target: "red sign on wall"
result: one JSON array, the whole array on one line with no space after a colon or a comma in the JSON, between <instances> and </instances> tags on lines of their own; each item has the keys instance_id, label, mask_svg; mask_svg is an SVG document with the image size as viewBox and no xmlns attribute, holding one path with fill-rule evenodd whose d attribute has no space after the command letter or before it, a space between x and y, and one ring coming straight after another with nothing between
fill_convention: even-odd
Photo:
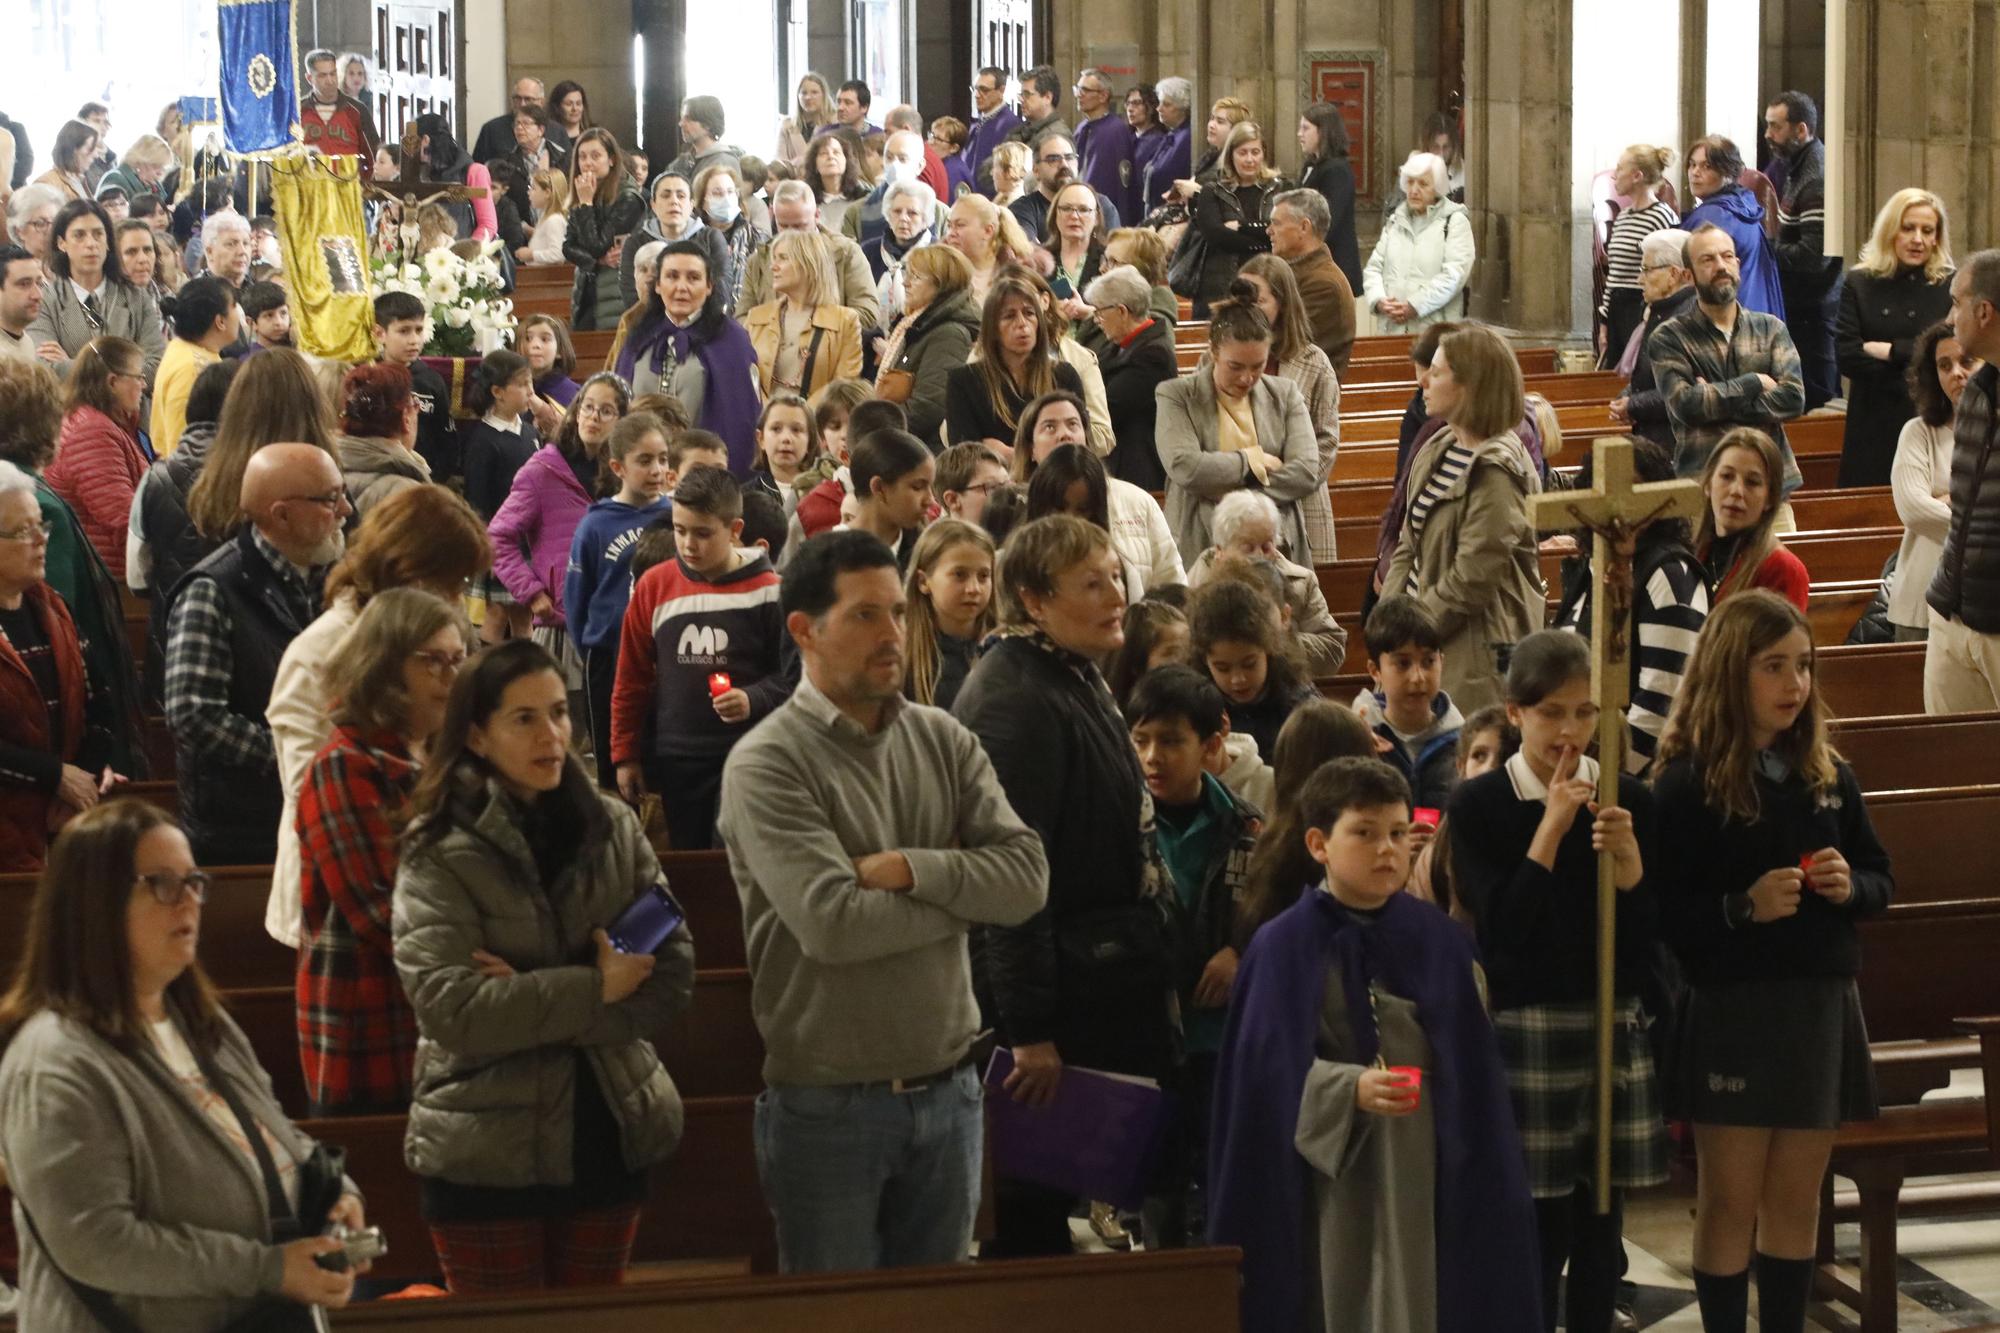
<instances>
[{"instance_id":1,"label":"red sign on wall","mask_svg":"<svg viewBox=\"0 0 2000 1333\"><path fill-rule=\"evenodd\" d=\"M1307 101L1331 101L1338 109L1349 136L1349 158L1355 178L1358 198L1372 202L1380 198L1379 163L1380 145L1376 142L1379 59L1369 55L1341 53L1336 59L1307 55Z\"/></svg>"}]
</instances>

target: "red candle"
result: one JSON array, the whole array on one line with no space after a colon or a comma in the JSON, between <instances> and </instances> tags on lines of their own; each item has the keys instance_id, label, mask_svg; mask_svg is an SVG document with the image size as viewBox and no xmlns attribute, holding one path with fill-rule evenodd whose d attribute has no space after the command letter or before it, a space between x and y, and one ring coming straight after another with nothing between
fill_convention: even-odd
<instances>
[{"instance_id":1,"label":"red candle","mask_svg":"<svg viewBox=\"0 0 2000 1333\"><path fill-rule=\"evenodd\" d=\"M1418 1066L1400 1065L1389 1067L1389 1072L1395 1075L1410 1090L1413 1106L1420 1099L1423 1070Z\"/></svg>"},{"instance_id":2,"label":"red candle","mask_svg":"<svg viewBox=\"0 0 2000 1333\"><path fill-rule=\"evenodd\" d=\"M733 688L731 678L728 673L719 672L710 675L708 681L711 697L718 697L728 692Z\"/></svg>"},{"instance_id":3,"label":"red candle","mask_svg":"<svg viewBox=\"0 0 2000 1333\"><path fill-rule=\"evenodd\" d=\"M1438 808L1424 807L1415 807L1413 811L1413 822L1433 828L1437 827L1441 818L1441 813Z\"/></svg>"}]
</instances>

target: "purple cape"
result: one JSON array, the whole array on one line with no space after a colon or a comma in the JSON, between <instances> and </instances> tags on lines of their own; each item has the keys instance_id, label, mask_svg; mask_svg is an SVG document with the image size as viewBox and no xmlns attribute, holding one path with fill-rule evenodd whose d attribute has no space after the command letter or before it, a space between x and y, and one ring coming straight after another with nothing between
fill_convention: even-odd
<instances>
[{"instance_id":1,"label":"purple cape","mask_svg":"<svg viewBox=\"0 0 2000 1333\"><path fill-rule=\"evenodd\" d=\"M646 358L655 374L664 374L666 349L672 345L677 363L685 361L691 351L705 370L704 402L685 405L696 426L720 436L728 446L730 472L740 480L749 478L756 455L755 432L760 405L754 379L755 351L743 326L729 317L709 318L707 308L695 324L683 329L662 312L644 319L621 350L616 371L629 385L642 358ZM704 323L711 325L711 333L700 335Z\"/></svg>"},{"instance_id":2,"label":"purple cape","mask_svg":"<svg viewBox=\"0 0 2000 1333\"><path fill-rule=\"evenodd\" d=\"M1257 933L1241 962L1217 1071L1210 1153L1210 1241L1243 1249L1243 1333L1289 1333L1305 1325L1309 1265L1310 1167L1294 1147L1300 1100L1313 1061L1328 965L1338 965L1362 1062L1373 1061L1378 1044L1366 991L1370 979L1415 1004L1434 1059L1423 1080L1436 1128L1435 1210L1438 1333L1538 1333L1541 1327L1535 1216L1498 1043L1471 976L1477 953L1469 935L1436 908L1400 893L1389 900L1371 927L1356 927L1348 910L1316 886Z\"/></svg>"}]
</instances>

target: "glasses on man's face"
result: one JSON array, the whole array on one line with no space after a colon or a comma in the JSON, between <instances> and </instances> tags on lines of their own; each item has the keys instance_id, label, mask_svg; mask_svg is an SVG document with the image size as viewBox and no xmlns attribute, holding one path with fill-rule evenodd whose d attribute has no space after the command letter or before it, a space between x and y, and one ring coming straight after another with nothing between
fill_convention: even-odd
<instances>
[{"instance_id":1,"label":"glasses on man's face","mask_svg":"<svg viewBox=\"0 0 2000 1333\"><path fill-rule=\"evenodd\" d=\"M145 886L160 905L167 907L177 907L185 897L192 897L197 904L205 903L213 878L206 872L198 869L182 875L155 873L135 876L135 883Z\"/></svg>"},{"instance_id":2,"label":"glasses on man's face","mask_svg":"<svg viewBox=\"0 0 2000 1333\"><path fill-rule=\"evenodd\" d=\"M617 405L602 405L585 403L577 406L577 414L580 418L586 416L598 419L609 420L616 420L621 415Z\"/></svg>"},{"instance_id":3,"label":"glasses on man's face","mask_svg":"<svg viewBox=\"0 0 2000 1333\"><path fill-rule=\"evenodd\" d=\"M46 543L52 530L52 525L42 521L35 521L5 532L0 532L0 541L27 543L31 544Z\"/></svg>"},{"instance_id":4,"label":"glasses on man's face","mask_svg":"<svg viewBox=\"0 0 2000 1333\"><path fill-rule=\"evenodd\" d=\"M1040 161L1044 165L1071 164L1078 162L1078 155L1074 152L1068 153L1049 153L1041 156Z\"/></svg>"},{"instance_id":5,"label":"glasses on man's face","mask_svg":"<svg viewBox=\"0 0 2000 1333\"><path fill-rule=\"evenodd\" d=\"M434 676L440 678L456 676L469 658L464 651L450 653L433 650L416 650L410 654Z\"/></svg>"},{"instance_id":6,"label":"glasses on man's face","mask_svg":"<svg viewBox=\"0 0 2000 1333\"><path fill-rule=\"evenodd\" d=\"M339 509L348 500L344 488L324 494L287 497L292 500L320 505L331 511Z\"/></svg>"}]
</instances>

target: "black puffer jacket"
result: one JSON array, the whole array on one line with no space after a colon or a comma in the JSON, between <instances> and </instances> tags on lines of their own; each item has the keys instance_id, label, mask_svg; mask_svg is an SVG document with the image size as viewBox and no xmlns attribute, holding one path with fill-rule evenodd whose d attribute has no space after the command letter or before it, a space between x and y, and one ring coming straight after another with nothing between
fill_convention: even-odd
<instances>
[{"instance_id":1,"label":"black puffer jacket","mask_svg":"<svg viewBox=\"0 0 2000 1333\"><path fill-rule=\"evenodd\" d=\"M1955 439L1950 477L1951 520L1943 551L1928 593L1928 604L1946 618L1957 618L1968 628L1980 634L2000 634L2000 448L2000 407L2000 367L1989 363L1967 384L1956 411L1953 428Z\"/></svg>"},{"instance_id":2,"label":"black puffer jacket","mask_svg":"<svg viewBox=\"0 0 2000 1333\"><path fill-rule=\"evenodd\" d=\"M1108 688L1094 666L1039 636L1000 637L973 668L953 706L953 714L978 736L1016 813L1042 838L1051 871L1047 906L1018 927L977 927L973 938L975 983L985 1015L1008 1045L1054 1041L1064 1062L1148 1076L1166 1073L1174 1048L1170 1003L1173 982L1172 897L1151 843L1150 807L1136 755Z\"/></svg>"}]
</instances>

